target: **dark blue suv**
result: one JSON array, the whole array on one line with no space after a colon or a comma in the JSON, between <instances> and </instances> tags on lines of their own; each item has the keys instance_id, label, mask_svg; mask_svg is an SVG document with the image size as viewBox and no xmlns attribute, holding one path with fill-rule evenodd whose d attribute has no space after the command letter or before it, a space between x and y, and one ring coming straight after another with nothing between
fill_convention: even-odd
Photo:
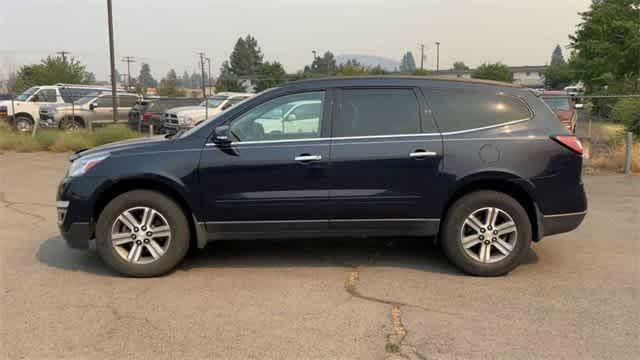
<instances>
[{"instance_id":1,"label":"dark blue suv","mask_svg":"<svg viewBox=\"0 0 640 360\"><path fill-rule=\"evenodd\" d=\"M57 196L59 228L72 248L87 248L90 240L95 239L98 253L108 266L127 276L155 276L172 270L183 258L191 246L201 248L212 240L319 237L408 236L437 239L449 259L466 273L487 276L503 275L517 266L533 240L575 229L586 215L587 203L581 178L582 146L533 91L500 83L399 77L341 78L303 81L268 90L189 130L169 138L159 137L116 143L74 154L69 172L60 185Z\"/></svg>"}]
</instances>

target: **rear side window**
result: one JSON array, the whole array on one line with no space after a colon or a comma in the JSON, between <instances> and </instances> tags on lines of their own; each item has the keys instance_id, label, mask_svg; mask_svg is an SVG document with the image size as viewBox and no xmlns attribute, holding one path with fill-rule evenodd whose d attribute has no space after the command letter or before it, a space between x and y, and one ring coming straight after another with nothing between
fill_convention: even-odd
<instances>
[{"instance_id":1,"label":"rear side window","mask_svg":"<svg viewBox=\"0 0 640 360\"><path fill-rule=\"evenodd\" d=\"M439 127L442 132L448 132L469 130L531 118L531 112L523 101L516 97L500 93L485 91L451 90L431 90L426 92L428 102L434 114Z\"/></svg>"},{"instance_id":2,"label":"rear side window","mask_svg":"<svg viewBox=\"0 0 640 360\"><path fill-rule=\"evenodd\" d=\"M342 89L340 93L336 119L333 123L332 137L373 136L407 134L416 134L421 132L420 119L420 108L413 89Z\"/></svg>"}]
</instances>

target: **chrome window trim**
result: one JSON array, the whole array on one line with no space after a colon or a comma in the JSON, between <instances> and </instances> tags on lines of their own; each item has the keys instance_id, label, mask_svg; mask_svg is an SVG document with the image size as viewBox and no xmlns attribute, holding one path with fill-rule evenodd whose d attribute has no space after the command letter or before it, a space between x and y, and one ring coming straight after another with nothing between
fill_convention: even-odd
<instances>
[{"instance_id":1,"label":"chrome window trim","mask_svg":"<svg viewBox=\"0 0 640 360\"><path fill-rule=\"evenodd\" d=\"M295 139L273 140L256 141L236 142L232 142L231 145L235 146L239 145L283 143L296 142L322 141L331 140L349 140L372 139L395 138L408 137L446 136L463 134L508 126L518 124L532 119L530 118L526 118L503 123L465 130L437 133L400 134L384 135L358 136L344 137L331 137L311 138ZM207 143L206 146L216 146L216 143Z\"/></svg>"}]
</instances>

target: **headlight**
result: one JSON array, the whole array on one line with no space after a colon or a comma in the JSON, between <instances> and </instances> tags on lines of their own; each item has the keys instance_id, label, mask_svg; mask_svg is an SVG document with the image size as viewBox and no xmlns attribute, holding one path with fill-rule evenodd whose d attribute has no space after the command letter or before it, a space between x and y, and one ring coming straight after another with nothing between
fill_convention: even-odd
<instances>
[{"instance_id":1,"label":"headlight","mask_svg":"<svg viewBox=\"0 0 640 360\"><path fill-rule=\"evenodd\" d=\"M179 119L180 123L185 125L190 123L192 119L191 117L187 116L180 116Z\"/></svg>"},{"instance_id":2,"label":"headlight","mask_svg":"<svg viewBox=\"0 0 640 360\"><path fill-rule=\"evenodd\" d=\"M100 162L111 155L108 153L102 153L79 158L72 162L68 172L68 176L71 177L79 176L84 174L87 172Z\"/></svg>"}]
</instances>

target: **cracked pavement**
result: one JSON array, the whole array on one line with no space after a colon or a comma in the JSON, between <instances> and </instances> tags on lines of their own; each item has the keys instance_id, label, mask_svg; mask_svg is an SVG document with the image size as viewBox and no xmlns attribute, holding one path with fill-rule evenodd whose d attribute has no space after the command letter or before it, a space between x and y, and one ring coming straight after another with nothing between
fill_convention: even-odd
<instances>
[{"instance_id":1,"label":"cracked pavement","mask_svg":"<svg viewBox=\"0 0 640 360\"><path fill-rule=\"evenodd\" d=\"M428 241L404 239L361 240L249 241L211 243L205 250L189 256L176 272L157 279L126 279L105 270L94 251L68 250L56 231L55 187L68 166L66 154L20 154L0 152L0 359L120 359L124 358L185 359L520 359L602 358L635 359L640 351L640 226L640 178L614 175L586 177L591 211L579 231L543 240L530 251L525 264L506 277L485 279L465 276L456 271Z\"/></svg>"}]
</instances>

